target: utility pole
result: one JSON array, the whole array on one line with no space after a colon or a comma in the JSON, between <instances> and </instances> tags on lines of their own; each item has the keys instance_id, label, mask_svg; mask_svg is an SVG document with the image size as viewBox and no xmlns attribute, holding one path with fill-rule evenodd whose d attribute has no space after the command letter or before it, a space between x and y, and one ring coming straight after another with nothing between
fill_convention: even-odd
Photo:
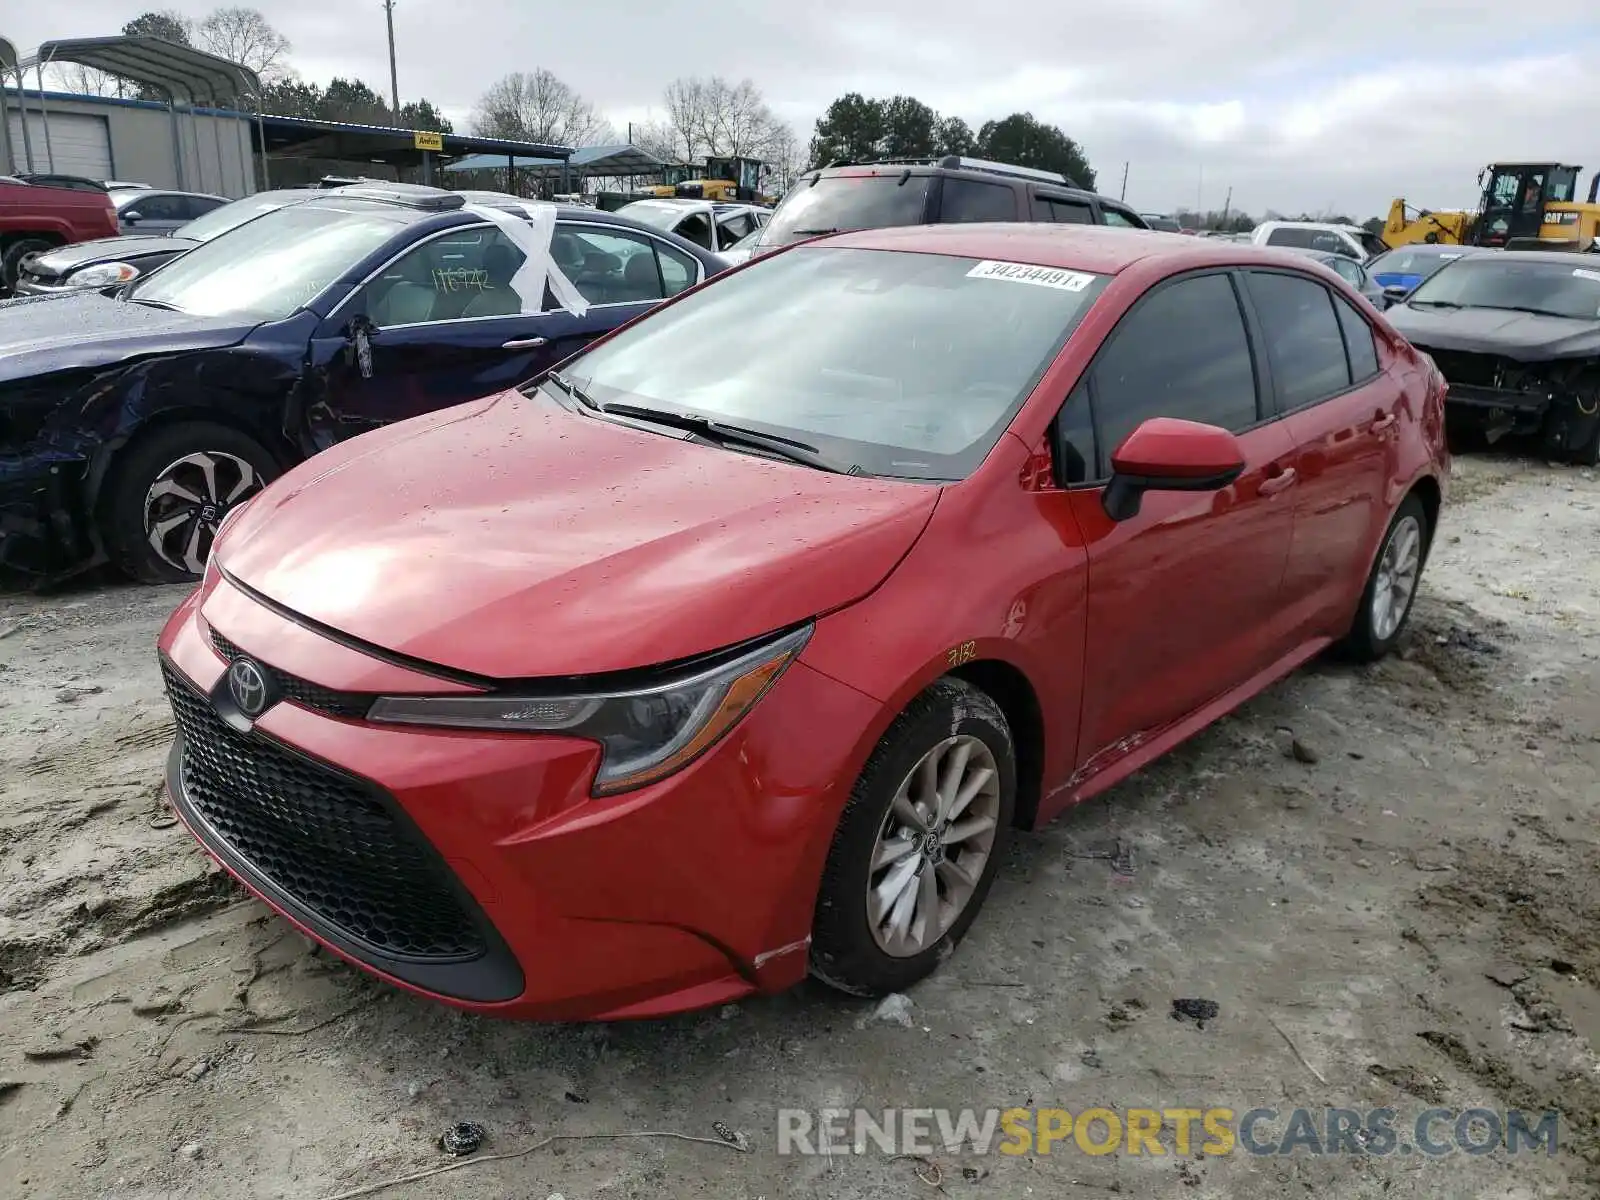
<instances>
[{"instance_id":1,"label":"utility pole","mask_svg":"<svg viewBox=\"0 0 1600 1200\"><path fill-rule=\"evenodd\" d=\"M1198 167L1196 212L1203 217L1203 162Z\"/></svg>"},{"instance_id":2,"label":"utility pole","mask_svg":"<svg viewBox=\"0 0 1600 1200\"><path fill-rule=\"evenodd\" d=\"M396 0L382 0L386 15L391 85L392 118L397 124L400 119L400 104L398 91L396 57L393 22L393 11Z\"/></svg>"},{"instance_id":3,"label":"utility pole","mask_svg":"<svg viewBox=\"0 0 1600 1200\"><path fill-rule=\"evenodd\" d=\"M1125 161L1121 187L1119 194L1119 200L1125 201L1126 187L1129 170L1129 163Z\"/></svg>"}]
</instances>

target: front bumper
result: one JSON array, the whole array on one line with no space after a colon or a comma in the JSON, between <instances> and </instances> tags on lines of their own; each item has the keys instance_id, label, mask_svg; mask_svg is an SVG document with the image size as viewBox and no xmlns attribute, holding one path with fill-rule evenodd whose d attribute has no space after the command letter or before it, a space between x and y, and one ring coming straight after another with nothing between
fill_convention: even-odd
<instances>
[{"instance_id":1,"label":"front bumper","mask_svg":"<svg viewBox=\"0 0 1600 1200\"><path fill-rule=\"evenodd\" d=\"M380 726L339 708L340 697L453 689L330 640L263 607L215 576L173 615L159 642L180 732L169 763L168 788L180 817L205 848L262 900L347 960L400 986L455 1005L497 1015L556 1020L657 1016L787 987L803 977L817 882L876 702L796 662L740 725L699 761L662 783L602 800L588 795L599 751L587 741L554 737ZM229 654L247 654L296 687L251 725L229 707L225 678Z\"/></svg>"},{"instance_id":2,"label":"front bumper","mask_svg":"<svg viewBox=\"0 0 1600 1200\"><path fill-rule=\"evenodd\" d=\"M85 466L81 459L55 460L39 455L8 455L0 450L0 579L13 575L32 578L61 576L96 560L97 548L81 511L81 483Z\"/></svg>"}]
</instances>

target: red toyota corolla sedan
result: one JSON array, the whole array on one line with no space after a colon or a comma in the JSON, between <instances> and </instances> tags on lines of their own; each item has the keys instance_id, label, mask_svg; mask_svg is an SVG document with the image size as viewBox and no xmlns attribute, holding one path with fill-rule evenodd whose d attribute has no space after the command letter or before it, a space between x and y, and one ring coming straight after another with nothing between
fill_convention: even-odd
<instances>
[{"instance_id":1,"label":"red toyota corolla sedan","mask_svg":"<svg viewBox=\"0 0 1600 1200\"><path fill-rule=\"evenodd\" d=\"M425 995L486 1013L553 1019L648 1017L789 987L807 973L863 996L904 988L934 968L977 917L1013 828L1032 826L1121 779L1329 646L1372 659L1402 632L1438 518L1447 474L1441 376L1335 275L1301 257L1231 243L1090 227L960 225L851 233L788 248L681 296L525 387L350 440L296 468L226 521L204 581L162 632L159 657L178 726L166 777L175 808L206 850L295 925L360 967Z\"/></svg>"}]
</instances>

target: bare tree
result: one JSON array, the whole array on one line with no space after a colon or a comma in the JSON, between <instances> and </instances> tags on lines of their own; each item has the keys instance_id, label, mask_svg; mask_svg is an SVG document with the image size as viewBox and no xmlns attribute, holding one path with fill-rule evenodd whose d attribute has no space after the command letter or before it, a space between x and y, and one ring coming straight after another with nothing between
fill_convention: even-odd
<instances>
[{"instance_id":1,"label":"bare tree","mask_svg":"<svg viewBox=\"0 0 1600 1200\"><path fill-rule=\"evenodd\" d=\"M198 25L197 34L200 46L209 52L252 69L267 83L278 81L290 74L288 56L292 48L289 40L278 31L258 9L244 7L217 8Z\"/></svg>"},{"instance_id":2,"label":"bare tree","mask_svg":"<svg viewBox=\"0 0 1600 1200\"><path fill-rule=\"evenodd\" d=\"M537 68L530 73L514 72L496 81L481 96L472 118L473 131L481 136L530 141L551 145L582 146L605 144L615 139L613 128L597 108L549 70Z\"/></svg>"},{"instance_id":3,"label":"bare tree","mask_svg":"<svg viewBox=\"0 0 1600 1200\"><path fill-rule=\"evenodd\" d=\"M664 119L646 126L637 139L642 147L670 161L695 162L709 155L750 157L769 162L777 169L779 158L794 157L794 132L771 112L758 88L749 78L734 84L720 77L704 78L681 78L670 83L663 93Z\"/></svg>"},{"instance_id":4,"label":"bare tree","mask_svg":"<svg viewBox=\"0 0 1600 1200\"><path fill-rule=\"evenodd\" d=\"M125 95L128 85L119 76L75 63L54 63L46 69L46 76L49 86L75 95L111 97Z\"/></svg>"}]
</instances>

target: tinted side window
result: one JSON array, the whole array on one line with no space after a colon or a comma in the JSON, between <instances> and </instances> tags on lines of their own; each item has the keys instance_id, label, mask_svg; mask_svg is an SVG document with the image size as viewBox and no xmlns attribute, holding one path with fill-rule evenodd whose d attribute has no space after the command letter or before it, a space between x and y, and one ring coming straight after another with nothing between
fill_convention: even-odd
<instances>
[{"instance_id":1,"label":"tinted side window","mask_svg":"<svg viewBox=\"0 0 1600 1200\"><path fill-rule=\"evenodd\" d=\"M1084 203L1051 199L1043 201L1047 206L1052 221L1058 223L1093 224L1093 215L1088 205Z\"/></svg>"},{"instance_id":2,"label":"tinted side window","mask_svg":"<svg viewBox=\"0 0 1600 1200\"><path fill-rule=\"evenodd\" d=\"M1102 211L1106 225L1129 228L1141 228L1134 221L1130 220L1122 213L1110 207L1102 206Z\"/></svg>"},{"instance_id":3,"label":"tinted side window","mask_svg":"<svg viewBox=\"0 0 1600 1200\"><path fill-rule=\"evenodd\" d=\"M1312 248L1315 243L1315 231L1292 227L1273 229L1269 235L1266 244L1276 246L1284 246L1306 248Z\"/></svg>"},{"instance_id":4,"label":"tinted side window","mask_svg":"<svg viewBox=\"0 0 1600 1200\"><path fill-rule=\"evenodd\" d=\"M1095 477L1097 461L1091 408L1086 377L1071 393L1058 417L1056 447L1062 481L1067 485L1082 484Z\"/></svg>"},{"instance_id":5,"label":"tinted side window","mask_svg":"<svg viewBox=\"0 0 1600 1200\"><path fill-rule=\"evenodd\" d=\"M1379 365L1374 335L1370 326L1354 307L1342 298L1334 296L1334 304L1344 335L1351 370L1352 382L1360 383L1378 373Z\"/></svg>"},{"instance_id":6,"label":"tinted side window","mask_svg":"<svg viewBox=\"0 0 1600 1200\"><path fill-rule=\"evenodd\" d=\"M1123 319L1091 372L1100 431L1100 475L1109 474L1109 456L1139 424L1152 417L1165 416L1212 424L1237 431L1257 423L1258 415L1253 365L1243 319L1228 276L1217 274L1182 279L1157 290Z\"/></svg>"},{"instance_id":7,"label":"tinted side window","mask_svg":"<svg viewBox=\"0 0 1600 1200\"><path fill-rule=\"evenodd\" d=\"M681 220L672 232L708 250L714 249L711 221L702 213L695 213Z\"/></svg>"},{"instance_id":8,"label":"tinted side window","mask_svg":"<svg viewBox=\"0 0 1600 1200\"><path fill-rule=\"evenodd\" d=\"M942 193L941 222L956 223L1017 220L1017 213L1015 193L1010 187L1000 185L947 177L943 180Z\"/></svg>"},{"instance_id":9,"label":"tinted side window","mask_svg":"<svg viewBox=\"0 0 1600 1200\"><path fill-rule=\"evenodd\" d=\"M195 196L185 198L184 208L189 219L197 218L207 214L228 201Z\"/></svg>"},{"instance_id":10,"label":"tinted side window","mask_svg":"<svg viewBox=\"0 0 1600 1200\"><path fill-rule=\"evenodd\" d=\"M636 303L663 299L667 293L667 280L663 279L662 262L673 252L662 246L658 259L655 240L630 231L558 223L551 244L551 255L580 293L592 304Z\"/></svg>"},{"instance_id":11,"label":"tinted side window","mask_svg":"<svg viewBox=\"0 0 1600 1200\"><path fill-rule=\"evenodd\" d=\"M1251 272L1247 279L1269 354L1281 406L1288 410L1312 403L1347 388L1351 381L1343 340L1329 290L1311 279L1285 274Z\"/></svg>"}]
</instances>

